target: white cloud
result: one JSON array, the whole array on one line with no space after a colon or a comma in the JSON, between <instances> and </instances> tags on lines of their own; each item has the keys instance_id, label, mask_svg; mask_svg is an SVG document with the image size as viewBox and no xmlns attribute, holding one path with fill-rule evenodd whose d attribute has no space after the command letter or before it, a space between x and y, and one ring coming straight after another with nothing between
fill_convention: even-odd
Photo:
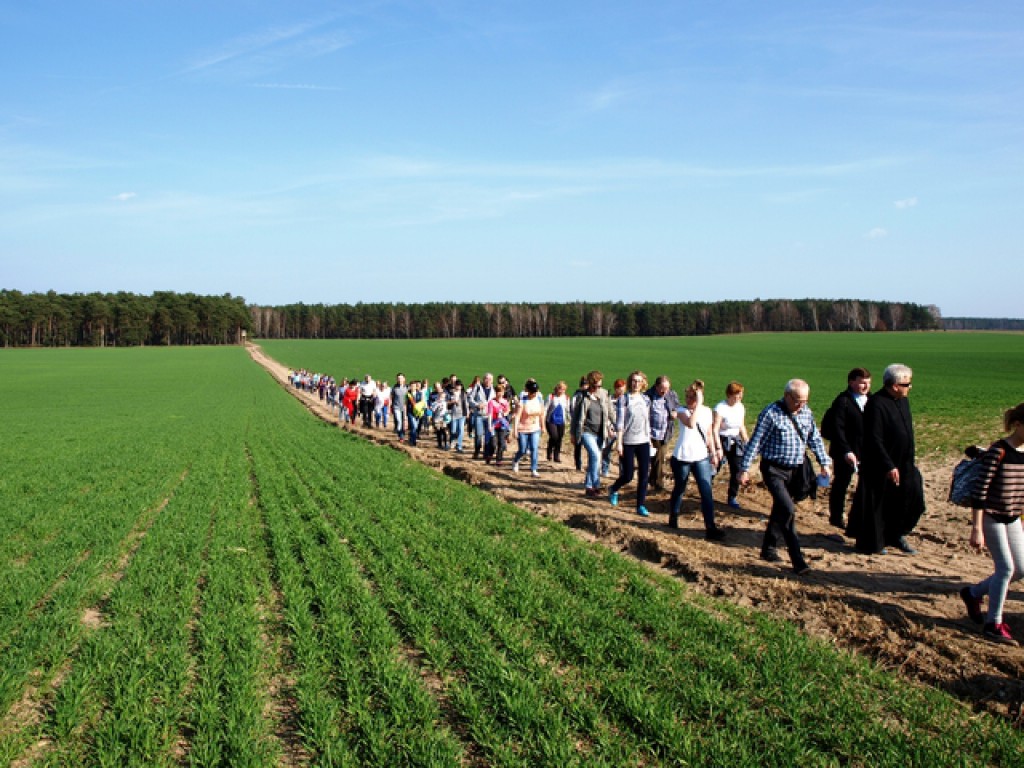
<instances>
[{"instance_id":1,"label":"white cloud","mask_svg":"<svg viewBox=\"0 0 1024 768\"><path fill-rule=\"evenodd\" d=\"M277 69L288 61L295 59L311 59L328 54L353 44L352 36L342 31L328 31L322 34L312 34L330 21L312 21L284 27L276 27L228 41L218 50L195 58L184 67L183 73L193 73L213 68L234 67L236 72L240 70L265 71Z\"/></svg>"},{"instance_id":2,"label":"white cloud","mask_svg":"<svg viewBox=\"0 0 1024 768\"><path fill-rule=\"evenodd\" d=\"M111 199L120 202L124 202L136 198L137 194L133 192L124 192L116 195Z\"/></svg>"},{"instance_id":3,"label":"white cloud","mask_svg":"<svg viewBox=\"0 0 1024 768\"><path fill-rule=\"evenodd\" d=\"M338 91L343 89L333 86L325 86L310 84L288 83L255 83L252 87L264 89L299 90L322 91Z\"/></svg>"},{"instance_id":4,"label":"white cloud","mask_svg":"<svg viewBox=\"0 0 1024 768\"><path fill-rule=\"evenodd\" d=\"M875 227L867 232L865 235L866 238L872 240L877 239L881 239L887 237L889 231L884 228L879 227Z\"/></svg>"},{"instance_id":5,"label":"white cloud","mask_svg":"<svg viewBox=\"0 0 1024 768\"><path fill-rule=\"evenodd\" d=\"M911 208L917 206L918 202L918 198L915 196L903 199L894 201L895 208L902 209Z\"/></svg>"}]
</instances>

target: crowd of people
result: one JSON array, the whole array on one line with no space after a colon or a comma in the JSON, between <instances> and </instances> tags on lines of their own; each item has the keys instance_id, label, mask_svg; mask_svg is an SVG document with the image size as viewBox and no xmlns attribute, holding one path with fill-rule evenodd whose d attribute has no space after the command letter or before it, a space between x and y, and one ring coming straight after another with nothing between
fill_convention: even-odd
<instances>
[{"instance_id":1,"label":"crowd of people","mask_svg":"<svg viewBox=\"0 0 1024 768\"><path fill-rule=\"evenodd\" d=\"M740 509L739 488L749 485L755 460L772 502L759 556L772 564L784 560L778 549L784 544L793 572L802 575L809 571L796 527L798 502L828 488L829 522L853 540L855 551L868 555L917 552L909 538L925 510L924 485L915 461L914 431L909 399L914 371L904 364L892 364L884 370L882 387L872 393L872 374L864 367L853 368L819 425L807 404L810 392L807 382L795 378L787 382L781 397L762 409L748 434L742 384L732 380L713 409L705 403L705 384L698 378L687 385L681 400L665 375L651 383L639 369L605 389L602 371L588 371L571 397L560 380L546 397L533 377L518 392L504 376L485 373L466 385L454 374L435 382L408 379L400 372L392 384L371 378L343 380L303 370L291 373L292 386L317 395L343 423L393 430L398 440L411 446L433 433L438 449L472 453L472 457L500 469L512 451L511 470L539 477L542 435L546 435L546 461L561 464L566 435L572 446L575 469L583 474L583 494L618 506L627 488L632 488L636 514L648 518L647 494L670 490L667 526L677 528L688 480L694 477L707 540L724 541L729 531L718 524L711 482L716 473L728 471L727 506ZM1002 615L1009 584L1024 576L1024 535L1019 517L1024 510L1024 402L1005 413L1006 438L995 442L985 453L986 470L973 517L969 544L990 551L996 571L981 583L965 586L960 594L970 618L982 626L983 636L996 642L1015 643ZM605 489L615 457L618 475Z\"/></svg>"}]
</instances>

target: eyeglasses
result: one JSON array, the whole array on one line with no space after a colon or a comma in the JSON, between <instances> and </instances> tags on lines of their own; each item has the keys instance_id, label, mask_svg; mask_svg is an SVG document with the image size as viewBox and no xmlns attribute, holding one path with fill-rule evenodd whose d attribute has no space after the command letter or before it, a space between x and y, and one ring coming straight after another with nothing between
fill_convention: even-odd
<instances>
[{"instance_id":1,"label":"eyeglasses","mask_svg":"<svg viewBox=\"0 0 1024 768\"><path fill-rule=\"evenodd\" d=\"M912 382L905 382L901 383L895 383L894 386L902 387L906 388L910 388L913 386Z\"/></svg>"}]
</instances>

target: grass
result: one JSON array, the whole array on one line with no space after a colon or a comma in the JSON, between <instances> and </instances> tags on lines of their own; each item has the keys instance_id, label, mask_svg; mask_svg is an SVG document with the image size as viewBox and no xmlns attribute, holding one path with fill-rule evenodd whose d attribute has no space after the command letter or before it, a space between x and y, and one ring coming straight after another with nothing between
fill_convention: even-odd
<instances>
[{"instance_id":1,"label":"grass","mask_svg":"<svg viewBox=\"0 0 1024 768\"><path fill-rule=\"evenodd\" d=\"M318 421L237 350L54 350L0 355L0 411L12 429L0 452L6 471L0 480L0 578L4 587L0 655L6 716L0 718L0 765L277 765L286 751L316 765L454 766L467 763L506 766L945 764L1014 765L1024 745L1021 732L938 691L918 687L802 634L784 622L691 593L684 584L598 546L583 544L566 529ZM27 705L41 713L34 719L19 715ZM80 621L91 610L101 621Z\"/></svg>"}]
</instances>

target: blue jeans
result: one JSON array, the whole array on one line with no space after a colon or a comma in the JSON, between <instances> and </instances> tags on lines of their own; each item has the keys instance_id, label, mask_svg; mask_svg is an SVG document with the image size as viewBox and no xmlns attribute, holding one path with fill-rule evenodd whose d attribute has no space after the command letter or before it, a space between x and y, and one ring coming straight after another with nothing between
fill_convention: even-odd
<instances>
[{"instance_id":1,"label":"blue jeans","mask_svg":"<svg viewBox=\"0 0 1024 768\"><path fill-rule=\"evenodd\" d=\"M396 409L393 412L394 425L396 434L399 440L403 440L405 436L405 415L404 411Z\"/></svg>"},{"instance_id":2,"label":"blue jeans","mask_svg":"<svg viewBox=\"0 0 1024 768\"><path fill-rule=\"evenodd\" d=\"M481 451L487 444L488 433L487 426L487 420L484 415L478 413L474 413L469 417L473 420L474 438L474 457L478 457Z\"/></svg>"},{"instance_id":3,"label":"blue jeans","mask_svg":"<svg viewBox=\"0 0 1024 768\"><path fill-rule=\"evenodd\" d=\"M602 458L603 439L596 434L584 431L582 434L581 442L588 455L585 484L585 488L596 490L600 488L600 477Z\"/></svg>"},{"instance_id":4,"label":"blue jeans","mask_svg":"<svg viewBox=\"0 0 1024 768\"><path fill-rule=\"evenodd\" d=\"M715 513L711 482L712 476L710 458L694 462L687 462L681 461L673 456L670 461L674 479L674 485L671 493L669 525L674 527L677 523L685 489L691 472L696 480L701 501L701 508L706 529L711 530L715 528Z\"/></svg>"},{"instance_id":5,"label":"blue jeans","mask_svg":"<svg viewBox=\"0 0 1024 768\"><path fill-rule=\"evenodd\" d=\"M540 431L518 434L518 448L513 461L518 462L529 451L531 459L531 471L536 472L537 470L540 442Z\"/></svg>"},{"instance_id":6,"label":"blue jeans","mask_svg":"<svg viewBox=\"0 0 1024 768\"><path fill-rule=\"evenodd\" d=\"M406 414L408 423L408 444L411 446L416 446L417 438L419 432L420 418L416 417L411 414Z\"/></svg>"},{"instance_id":7,"label":"blue jeans","mask_svg":"<svg viewBox=\"0 0 1024 768\"><path fill-rule=\"evenodd\" d=\"M450 428L451 440L455 445L456 450L460 452L463 450L463 439L465 416L451 419Z\"/></svg>"}]
</instances>

